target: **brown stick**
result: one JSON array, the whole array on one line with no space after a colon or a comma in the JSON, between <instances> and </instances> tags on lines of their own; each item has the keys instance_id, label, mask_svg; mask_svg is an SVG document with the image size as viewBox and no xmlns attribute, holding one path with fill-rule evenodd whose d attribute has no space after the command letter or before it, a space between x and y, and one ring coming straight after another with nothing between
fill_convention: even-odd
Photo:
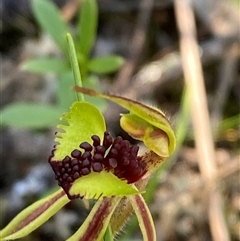
<instances>
[{"instance_id":1,"label":"brown stick","mask_svg":"<svg viewBox=\"0 0 240 241\"><path fill-rule=\"evenodd\" d=\"M209 222L213 240L218 241L228 241L230 240L223 214L222 202L221 197L216 188L216 184L215 180L216 176L216 166L214 150L214 146L207 104L206 92L205 91L203 75L201 66L200 55L196 39L196 29L193 12L189 2L189 0L175 0L175 5L176 17L181 39L180 44L181 53L185 80L190 90L192 107L192 116L194 128L195 130L196 144L198 155L199 166L208 192L208 198L209 204L208 208Z\"/></svg>"}]
</instances>

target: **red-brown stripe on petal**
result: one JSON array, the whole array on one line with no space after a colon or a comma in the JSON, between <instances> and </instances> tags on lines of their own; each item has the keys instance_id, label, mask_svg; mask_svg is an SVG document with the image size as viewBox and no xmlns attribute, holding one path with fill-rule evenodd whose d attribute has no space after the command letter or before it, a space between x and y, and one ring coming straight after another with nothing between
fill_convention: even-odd
<instances>
[{"instance_id":1,"label":"red-brown stripe on petal","mask_svg":"<svg viewBox=\"0 0 240 241\"><path fill-rule=\"evenodd\" d=\"M105 198L98 210L95 214L94 217L90 223L85 233L79 240L80 241L84 241L95 240L100 232L103 226L103 223L106 216L108 216L111 210L110 207L111 206L110 204L112 200L109 198Z\"/></svg>"},{"instance_id":2,"label":"red-brown stripe on petal","mask_svg":"<svg viewBox=\"0 0 240 241\"><path fill-rule=\"evenodd\" d=\"M18 239L23 237L27 235L39 227L51 217L60 209L70 201L64 191L61 189L48 196L34 203L23 210L8 224L5 228L0 231L0 235L3 240L9 240Z\"/></svg>"},{"instance_id":3,"label":"red-brown stripe on petal","mask_svg":"<svg viewBox=\"0 0 240 241\"><path fill-rule=\"evenodd\" d=\"M129 197L138 220L139 225L141 229L144 241L156 241L156 235L155 228L150 211L149 211L148 207L143 198L141 195L135 195Z\"/></svg>"},{"instance_id":4,"label":"red-brown stripe on petal","mask_svg":"<svg viewBox=\"0 0 240 241\"><path fill-rule=\"evenodd\" d=\"M65 195L66 195L64 191L63 190L55 196L54 195L51 199L44 203L35 210L23 220L22 221L17 227L16 225L15 232L16 232L26 226L31 222L38 218L41 215L52 205L58 200Z\"/></svg>"},{"instance_id":5,"label":"red-brown stripe on petal","mask_svg":"<svg viewBox=\"0 0 240 241\"><path fill-rule=\"evenodd\" d=\"M103 198L102 200L98 200L95 204L93 208L85 221L75 234L68 239L67 241L92 241L103 240L103 237L109 224L111 217L116 207L122 198L118 197L114 197L112 198Z\"/></svg>"}]
</instances>

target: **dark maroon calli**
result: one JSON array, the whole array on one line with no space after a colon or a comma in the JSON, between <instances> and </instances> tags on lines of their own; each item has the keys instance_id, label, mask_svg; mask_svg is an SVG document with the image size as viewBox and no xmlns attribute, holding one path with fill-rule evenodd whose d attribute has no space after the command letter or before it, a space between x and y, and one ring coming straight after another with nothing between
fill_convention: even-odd
<instances>
[{"instance_id":1,"label":"dark maroon calli","mask_svg":"<svg viewBox=\"0 0 240 241\"><path fill-rule=\"evenodd\" d=\"M52 152L52 154L49 159L49 162L55 174L56 181L58 179L58 185L62 187L70 199L78 198L79 196L69 194L69 190L74 181L82 176L89 175L92 171L96 172L100 172L103 170L110 171L119 178L123 180L127 180L128 184L138 181L146 172L146 164L141 157L137 156L139 148L137 145L130 146L129 141L123 139L119 136L113 140L109 133L105 131L104 136L102 144L100 138L96 135L91 136L93 143L83 142L79 146L83 151L76 149L71 152L71 156L67 156L61 161L54 161L50 160L54 157L55 148Z\"/></svg>"}]
</instances>

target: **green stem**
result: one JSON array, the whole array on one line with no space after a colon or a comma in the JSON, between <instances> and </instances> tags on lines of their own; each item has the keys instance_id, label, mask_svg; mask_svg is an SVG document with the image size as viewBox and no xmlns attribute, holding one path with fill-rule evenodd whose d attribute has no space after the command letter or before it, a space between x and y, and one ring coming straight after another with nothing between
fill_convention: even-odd
<instances>
[{"instance_id":1,"label":"green stem","mask_svg":"<svg viewBox=\"0 0 240 241\"><path fill-rule=\"evenodd\" d=\"M82 86L82 81L81 77L80 70L78 63L76 52L74 44L72 37L68 32L66 36L67 39L68 49L70 61L73 72L75 85L83 87ZM80 100L84 101L84 95L82 93L78 93L76 92L75 91L77 100Z\"/></svg>"}]
</instances>

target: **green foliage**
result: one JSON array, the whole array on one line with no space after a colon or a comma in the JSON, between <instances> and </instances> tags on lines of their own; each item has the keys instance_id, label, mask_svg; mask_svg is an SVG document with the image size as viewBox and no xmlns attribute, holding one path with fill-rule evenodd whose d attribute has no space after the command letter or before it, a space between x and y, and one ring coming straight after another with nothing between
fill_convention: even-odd
<instances>
[{"instance_id":1,"label":"green foliage","mask_svg":"<svg viewBox=\"0 0 240 241\"><path fill-rule=\"evenodd\" d=\"M79 71L75 71L80 68L72 65L78 65L81 69L81 76L77 77L79 81L74 83L80 86L90 87L97 90L101 87L97 74L109 74L119 69L123 63L123 59L119 56L104 56L91 59L90 55L95 42L98 20L98 10L96 0L83 0L79 14L79 19L77 28L78 32L73 36L73 41L68 35L68 46L66 39L67 33L71 33L71 29L63 19L59 10L50 0L32 0L32 6L34 15L38 23L44 32L48 33L53 40L62 52L62 58L58 58L48 57L28 60L21 65L22 70L43 74L50 73L56 74L59 81L56 93L56 105L43 108L39 105L28 103L21 103L21 108L24 104L24 108L19 109L19 105L15 103L10 104L0 113L3 117L2 124L10 126L28 128L45 128L53 126L56 122L55 113L60 113L67 110L72 103L77 99L82 99L82 94L73 93L72 88L73 84L73 76L76 81L76 75L80 75ZM97 101L91 96L88 100L99 108L104 109L106 105L105 100ZM35 118L34 114L29 115L26 113L33 113L34 106L36 109L35 113L42 113L41 118ZM75 51L76 47L77 53L68 57L68 52L70 48ZM71 71L71 66L74 72ZM53 114L50 113L53 109ZM18 119L22 121L17 122Z\"/></svg>"},{"instance_id":2,"label":"green foliage","mask_svg":"<svg viewBox=\"0 0 240 241\"><path fill-rule=\"evenodd\" d=\"M96 37L98 14L97 4L95 0L85 0L82 6L79 17L78 32L79 30L78 42L77 46L79 46L79 50L83 57L87 60L90 52L92 48Z\"/></svg>"},{"instance_id":3,"label":"green foliage","mask_svg":"<svg viewBox=\"0 0 240 241\"><path fill-rule=\"evenodd\" d=\"M39 24L45 32L49 34L62 51L66 51L67 49L65 37L67 32L71 32L68 26L64 20L62 18L57 8L51 1L45 0L33 0L32 2L32 6L35 17Z\"/></svg>"},{"instance_id":4,"label":"green foliage","mask_svg":"<svg viewBox=\"0 0 240 241\"><path fill-rule=\"evenodd\" d=\"M32 72L41 73L51 73L62 74L69 70L69 65L65 60L54 58L38 58L40 59L36 59L30 60L26 62L21 66L22 70L27 70Z\"/></svg>"},{"instance_id":5,"label":"green foliage","mask_svg":"<svg viewBox=\"0 0 240 241\"><path fill-rule=\"evenodd\" d=\"M88 64L88 67L89 71L99 74L105 74L109 73L114 72L119 69L122 65L123 64L123 60L121 57L117 56L102 56L104 57L99 57L91 59Z\"/></svg>"},{"instance_id":6,"label":"green foliage","mask_svg":"<svg viewBox=\"0 0 240 241\"><path fill-rule=\"evenodd\" d=\"M54 125L63 111L63 109L59 108L57 108L54 106L42 104L32 103L15 103L14 105L10 105L5 108L1 111L1 114L2 124L5 124L15 127L32 128L37 129L50 127Z\"/></svg>"}]
</instances>

